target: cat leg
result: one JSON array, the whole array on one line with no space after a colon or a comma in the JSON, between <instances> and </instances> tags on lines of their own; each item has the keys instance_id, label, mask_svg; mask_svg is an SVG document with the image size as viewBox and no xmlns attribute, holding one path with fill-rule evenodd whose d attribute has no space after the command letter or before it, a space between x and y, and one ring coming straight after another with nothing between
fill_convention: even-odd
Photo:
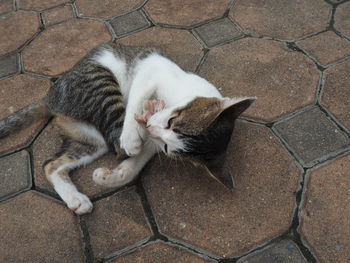
<instances>
[{"instance_id":1,"label":"cat leg","mask_svg":"<svg viewBox=\"0 0 350 263\"><path fill-rule=\"evenodd\" d=\"M69 172L74 169L83 165L90 163L102 155L107 151L104 149L98 149L91 145L85 145L79 142L74 141L69 143L68 148L65 144L65 150L54 158L45 162L44 168L45 174L50 183L52 184L56 192L72 211L80 215L88 213L92 211L93 205L87 196L79 192L69 177Z\"/></svg>"},{"instance_id":2,"label":"cat leg","mask_svg":"<svg viewBox=\"0 0 350 263\"><path fill-rule=\"evenodd\" d=\"M139 115L142 114L143 104L144 100L149 100L156 91L156 82L145 73L141 71L136 73L135 77L131 86L128 98L122 132L120 138L120 144L121 148L125 150L126 154L130 156L135 156L140 153L142 147L142 143L146 136L144 129L139 125L135 119L135 115Z\"/></svg>"},{"instance_id":3,"label":"cat leg","mask_svg":"<svg viewBox=\"0 0 350 263\"><path fill-rule=\"evenodd\" d=\"M86 165L97 159L108 151L106 143L99 131L91 125L66 117L61 116L56 118L54 124L60 127L64 138L61 151L55 155L55 157L45 162L43 166L47 178L63 201L66 203L69 208L79 215L91 212L92 208L92 204L87 196L79 192L71 180L69 176L70 171L81 166Z\"/></svg>"},{"instance_id":4,"label":"cat leg","mask_svg":"<svg viewBox=\"0 0 350 263\"><path fill-rule=\"evenodd\" d=\"M139 173L145 165L153 156L157 151L156 146L149 140L148 140L139 154L135 156L127 158L120 163L116 169L112 170L105 168L99 168L94 171L93 175L93 179L97 184L108 187L119 187L124 185L132 181Z\"/></svg>"}]
</instances>

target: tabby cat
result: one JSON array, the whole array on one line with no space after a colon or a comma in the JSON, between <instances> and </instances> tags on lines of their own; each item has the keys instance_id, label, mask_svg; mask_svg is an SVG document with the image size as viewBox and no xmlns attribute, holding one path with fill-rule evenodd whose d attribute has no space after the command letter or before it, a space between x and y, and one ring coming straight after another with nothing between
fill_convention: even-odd
<instances>
[{"instance_id":1,"label":"tabby cat","mask_svg":"<svg viewBox=\"0 0 350 263\"><path fill-rule=\"evenodd\" d=\"M180 67L156 50L151 48L129 47L114 43L108 43L95 48L69 71L59 77L52 86L46 97L36 103L32 104L0 121L0 138L5 136L40 119L51 117L55 117L55 123L60 127L65 138L61 150L43 164L44 173L58 194L71 210L80 215L91 212L93 205L87 196L79 192L70 179L69 172L78 167L90 163L111 150L121 154L126 153L125 158L114 170L103 168L96 169L93 174L93 180L98 184L109 187L118 187L126 184L135 178L140 171L156 152L162 151L167 155L188 158L192 163L204 167L209 173L229 187L233 187L233 180L228 172L219 172L222 165L222 155L225 151L234 126L234 120L251 105L255 98L223 98L216 88L206 80L194 74L183 71Z\"/></svg>"}]
</instances>

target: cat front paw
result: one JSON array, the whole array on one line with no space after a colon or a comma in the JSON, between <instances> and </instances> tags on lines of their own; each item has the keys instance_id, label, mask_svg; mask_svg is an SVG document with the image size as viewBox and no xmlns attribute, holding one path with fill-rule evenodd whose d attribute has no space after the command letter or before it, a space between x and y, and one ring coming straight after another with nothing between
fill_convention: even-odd
<instances>
[{"instance_id":1,"label":"cat front paw","mask_svg":"<svg viewBox=\"0 0 350 263\"><path fill-rule=\"evenodd\" d=\"M135 128L135 130L131 132L130 132L123 130L120 139L120 147L125 151L128 156L134 156L139 154L142 148L142 140L140 136L137 131L137 128Z\"/></svg>"},{"instance_id":2,"label":"cat front paw","mask_svg":"<svg viewBox=\"0 0 350 263\"><path fill-rule=\"evenodd\" d=\"M66 203L69 209L70 209L77 214L80 215L86 214L91 212L93 208L93 206L89 198L85 195L81 193L77 192L75 193L73 193L66 201Z\"/></svg>"},{"instance_id":3,"label":"cat front paw","mask_svg":"<svg viewBox=\"0 0 350 263\"><path fill-rule=\"evenodd\" d=\"M93 173L93 179L96 184L101 185L107 187L119 187L124 185L131 181L134 177L134 175L131 167L129 167L126 165L119 165L116 169L112 170L106 169L108 168L100 168L96 169Z\"/></svg>"}]
</instances>

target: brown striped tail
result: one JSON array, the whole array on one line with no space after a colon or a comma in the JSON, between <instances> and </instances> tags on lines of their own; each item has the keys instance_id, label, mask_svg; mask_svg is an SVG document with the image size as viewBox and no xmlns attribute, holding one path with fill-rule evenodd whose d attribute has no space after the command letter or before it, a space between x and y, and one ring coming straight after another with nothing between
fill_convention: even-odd
<instances>
[{"instance_id":1,"label":"brown striped tail","mask_svg":"<svg viewBox=\"0 0 350 263\"><path fill-rule=\"evenodd\" d=\"M4 137L10 134L28 126L33 123L41 119L51 117L52 115L48 108L46 102L43 100L41 100L32 104L5 118L0 121L0 138Z\"/></svg>"}]
</instances>

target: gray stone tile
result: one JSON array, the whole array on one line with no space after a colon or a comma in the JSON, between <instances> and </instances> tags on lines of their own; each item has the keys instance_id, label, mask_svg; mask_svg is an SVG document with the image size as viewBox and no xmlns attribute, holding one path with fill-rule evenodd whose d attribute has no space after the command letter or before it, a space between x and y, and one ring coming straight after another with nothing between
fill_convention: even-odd
<instances>
[{"instance_id":1,"label":"gray stone tile","mask_svg":"<svg viewBox=\"0 0 350 263\"><path fill-rule=\"evenodd\" d=\"M225 18L220 20L209 23L201 26L194 29L194 33L209 47L212 47L221 43L225 43L226 42L242 36L241 32L238 29L228 18Z\"/></svg>"},{"instance_id":2,"label":"gray stone tile","mask_svg":"<svg viewBox=\"0 0 350 263\"><path fill-rule=\"evenodd\" d=\"M146 18L142 11L138 10L128 14L115 18L110 22L113 29L118 37L121 36L125 35L130 32L139 30L147 28L150 26L150 23Z\"/></svg>"},{"instance_id":3,"label":"gray stone tile","mask_svg":"<svg viewBox=\"0 0 350 263\"><path fill-rule=\"evenodd\" d=\"M287 240L282 240L281 242L261 251L256 252L249 255L240 259L237 263L305 263L307 262L303 256L294 242Z\"/></svg>"},{"instance_id":4,"label":"gray stone tile","mask_svg":"<svg viewBox=\"0 0 350 263\"><path fill-rule=\"evenodd\" d=\"M0 77L4 77L15 73L18 71L18 58L17 54L10 54L12 55L8 55L0 57Z\"/></svg>"},{"instance_id":5,"label":"gray stone tile","mask_svg":"<svg viewBox=\"0 0 350 263\"><path fill-rule=\"evenodd\" d=\"M22 151L2 158L0 158L0 200L4 198L12 195L16 193L30 188L31 186L30 170L29 163L29 155L26 151Z\"/></svg>"},{"instance_id":6,"label":"gray stone tile","mask_svg":"<svg viewBox=\"0 0 350 263\"><path fill-rule=\"evenodd\" d=\"M287 143L291 149L301 160L304 166L309 167L325 159L331 155L335 154L340 150L345 148L350 145L350 141L347 135L336 127L336 125L316 106L308 110L276 124L274 128Z\"/></svg>"}]
</instances>

